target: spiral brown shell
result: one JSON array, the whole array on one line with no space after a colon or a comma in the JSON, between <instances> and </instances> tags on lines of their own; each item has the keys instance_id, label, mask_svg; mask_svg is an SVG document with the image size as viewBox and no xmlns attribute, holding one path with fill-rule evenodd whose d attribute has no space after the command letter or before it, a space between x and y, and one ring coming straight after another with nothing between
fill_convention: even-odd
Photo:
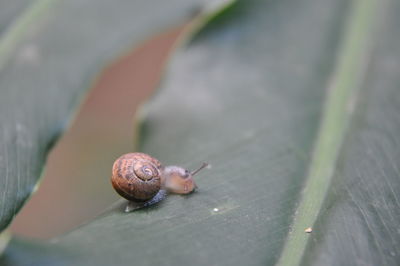
<instances>
[{"instance_id":1,"label":"spiral brown shell","mask_svg":"<svg viewBox=\"0 0 400 266\"><path fill-rule=\"evenodd\" d=\"M161 175L162 165L158 160L144 153L128 153L118 158L114 163L112 173L111 181L114 188L121 196L131 201L145 201L151 199L157 194L161 187Z\"/></svg>"}]
</instances>

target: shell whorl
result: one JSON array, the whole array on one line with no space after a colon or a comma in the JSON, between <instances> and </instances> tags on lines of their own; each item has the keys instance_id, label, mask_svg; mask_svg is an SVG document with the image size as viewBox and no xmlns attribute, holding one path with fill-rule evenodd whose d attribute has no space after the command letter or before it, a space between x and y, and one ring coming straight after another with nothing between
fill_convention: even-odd
<instances>
[{"instance_id":1,"label":"shell whorl","mask_svg":"<svg viewBox=\"0 0 400 266\"><path fill-rule=\"evenodd\" d=\"M132 201L145 201L151 199L157 194L161 187L161 175L162 165L158 160L144 153L130 153L123 155L116 160L113 166L111 181L114 188L122 197Z\"/></svg>"}]
</instances>

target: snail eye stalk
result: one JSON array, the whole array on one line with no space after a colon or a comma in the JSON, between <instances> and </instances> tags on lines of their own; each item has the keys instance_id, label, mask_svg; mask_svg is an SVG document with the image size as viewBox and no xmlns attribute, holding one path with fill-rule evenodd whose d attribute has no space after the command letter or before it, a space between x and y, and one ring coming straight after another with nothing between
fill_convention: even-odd
<instances>
[{"instance_id":1,"label":"snail eye stalk","mask_svg":"<svg viewBox=\"0 0 400 266\"><path fill-rule=\"evenodd\" d=\"M192 171L191 175L193 176L203 169L209 165L209 164L204 162L197 170Z\"/></svg>"}]
</instances>

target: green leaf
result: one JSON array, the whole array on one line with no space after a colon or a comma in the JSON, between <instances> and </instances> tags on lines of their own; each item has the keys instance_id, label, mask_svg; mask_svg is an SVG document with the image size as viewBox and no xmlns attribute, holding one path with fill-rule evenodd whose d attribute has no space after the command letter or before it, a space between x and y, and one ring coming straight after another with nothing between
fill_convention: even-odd
<instances>
[{"instance_id":1,"label":"green leaf","mask_svg":"<svg viewBox=\"0 0 400 266\"><path fill-rule=\"evenodd\" d=\"M0 39L0 212L0 231L6 227L34 190L42 170L49 149L68 124L71 116L82 98L84 93L99 72L111 60L156 31L181 23L188 19L196 8L207 0L195 0L151 1L147 0L137 1L123 1L59 0L38 0L28 3L19 0L12 3L1 3L0 15L7 14L1 18Z\"/></svg>"},{"instance_id":2,"label":"green leaf","mask_svg":"<svg viewBox=\"0 0 400 266\"><path fill-rule=\"evenodd\" d=\"M197 182L201 189L189 196L171 196L156 206L126 214L119 208L115 208L87 224L50 242L38 244L14 239L2 260L8 264L44 264L116 265L128 264L149 265L302 265L397 265L400 258L400 200L396 192L400 190L399 168L400 144L397 137L400 132L400 32L399 22L400 2L395 0L378 1L316 0L291 1L287 0L246 0L238 3L217 16L183 49L176 53L170 65L162 88L143 111L141 149L168 164L179 164L192 169L204 160L210 162L213 168L198 175ZM312 233L304 233L307 227L313 227Z\"/></svg>"}]
</instances>

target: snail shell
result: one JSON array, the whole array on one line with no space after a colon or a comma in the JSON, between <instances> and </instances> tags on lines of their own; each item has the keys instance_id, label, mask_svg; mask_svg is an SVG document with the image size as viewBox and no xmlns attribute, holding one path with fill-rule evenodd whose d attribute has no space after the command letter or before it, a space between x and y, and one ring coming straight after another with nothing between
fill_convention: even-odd
<instances>
[{"instance_id":1,"label":"snail shell","mask_svg":"<svg viewBox=\"0 0 400 266\"><path fill-rule=\"evenodd\" d=\"M128 153L120 157L114 162L111 179L112 185L119 195L131 201L146 201L151 199L160 191L162 184L162 180L161 175L164 168L158 160L144 153Z\"/></svg>"}]
</instances>

